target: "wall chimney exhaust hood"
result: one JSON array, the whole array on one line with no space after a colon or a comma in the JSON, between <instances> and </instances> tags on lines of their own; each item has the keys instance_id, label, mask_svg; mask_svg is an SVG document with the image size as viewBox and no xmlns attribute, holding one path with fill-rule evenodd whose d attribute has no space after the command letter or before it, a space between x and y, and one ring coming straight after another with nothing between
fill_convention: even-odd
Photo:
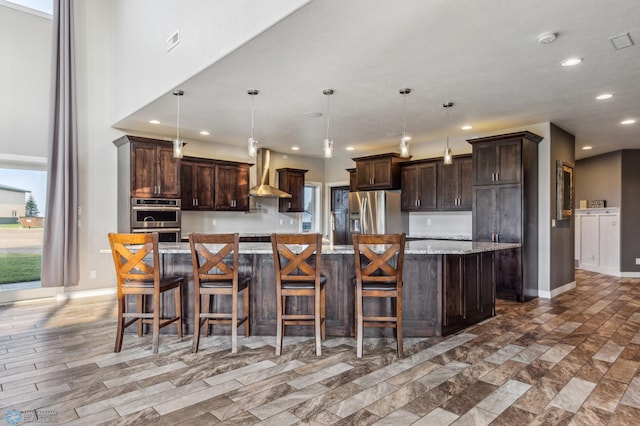
<instances>
[{"instance_id":1,"label":"wall chimney exhaust hood","mask_svg":"<svg viewBox=\"0 0 640 426\"><path fill-rule=\"evenodd\" d=\"M249 195L253 197L264 197L287 198L292 198L291 194L274 187L269 184L270 164L270 157L271 153L269 149L263 148L257 150L257 156L256 161L257 165L256 173L257 171L258 184L250 189Z\"/></svg>"}]
</instances>

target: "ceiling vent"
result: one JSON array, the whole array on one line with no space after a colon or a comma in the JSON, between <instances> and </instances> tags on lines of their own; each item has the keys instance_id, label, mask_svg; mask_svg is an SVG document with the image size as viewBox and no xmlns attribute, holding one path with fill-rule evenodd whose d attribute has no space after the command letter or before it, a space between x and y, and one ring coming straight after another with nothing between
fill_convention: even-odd
<instances>
[{"instance_id":1,"label":"ceiling vent","mask_svg":"<svg viewBox=\"0 0 640 426\"><path fill-rule=\"evenodd\" d=\"M630 37L628 32L626 33L611 37L609 39L617 51L618 50L635 45Z\"/></svg>"}]
</instances>

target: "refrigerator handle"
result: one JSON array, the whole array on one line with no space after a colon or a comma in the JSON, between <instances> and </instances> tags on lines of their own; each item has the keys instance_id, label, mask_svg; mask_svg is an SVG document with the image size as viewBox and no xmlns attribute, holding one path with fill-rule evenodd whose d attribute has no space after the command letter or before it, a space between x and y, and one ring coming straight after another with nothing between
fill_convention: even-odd
<instances>
[{"instance_id":1,"label":"refrigerator handle","mask_svg":"<svg viewBox=\"0 0 640 426\"><path fill-rule=\"evenodd\" d=\"M362 199L361 214L362 215L361 220L361 232L365 234L368 234L369 232L367 224L368 224L368 204L367 199L366 197Z\"/></svg>"}]
</instances>

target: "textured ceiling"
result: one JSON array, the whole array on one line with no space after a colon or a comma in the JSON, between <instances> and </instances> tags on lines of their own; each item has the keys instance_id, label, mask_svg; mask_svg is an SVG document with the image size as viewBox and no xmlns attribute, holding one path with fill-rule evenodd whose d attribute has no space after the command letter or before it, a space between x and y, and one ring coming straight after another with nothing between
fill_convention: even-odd
<instances>
[{"instance_id":1,"label":"textured ceiling","mask_svg":"<svg viewBox=\"0 0 640 426\"><path fill-rule=\"evenodd\" d=\"M576 136L576 159L621 149L640 149L640 122L626 126L618 124L626 118L640 119L640 47L636 45L616 51L608 38L628 31L635 43L640 43L640 2L636 0L550 0L528 1L498 0L388 0L315 0L197 75L178 86L186 92L181 101L180 134L185 138L244 146L250 131L250 97L245 93L250 87L261 90L255 101L255 134L261 146L284 152L297 144L306 155L321 156L326 129L325 117L311 118L304 113L326 111L327 101L322 89L333 88L336 92L331 98L331 134L337 154L347 146L354 146L356 156L385 148L396 149L402 129L403 101L398 89L405 87L413 89L406 99L406 127L414 143L440 143L447 136L466 138L510 128L550 121ZM171 136L175 134L175 97L168 92L114 126L124 130ZM557 41L546 46L536 41L542 32L557 32ZM576 67L560 67L560 61L571 56L583 57L585 61ZM612 100L596 101L596 95L606 92L614 93ZM443 102L455 102L447 119ZM472 131L460 130L463 124L473 125ZM164 124L150 125L149 119L158 119ZM211 136L200 136L201 129L209 130ZM586 144L594 147L588 152L580 148Z\"/></svg>"}]
</instances>

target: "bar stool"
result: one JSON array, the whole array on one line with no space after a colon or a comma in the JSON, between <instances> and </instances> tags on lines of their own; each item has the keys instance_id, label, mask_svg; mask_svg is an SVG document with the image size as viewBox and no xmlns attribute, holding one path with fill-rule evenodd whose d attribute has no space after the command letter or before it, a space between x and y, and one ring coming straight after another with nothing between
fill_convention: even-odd
<instances>
[{"instance_id":1,"label":"bar stool","mask_svg":"<svg viewBox=\"0 0 640 426\"><path fill-rule=\"evenodd\" d=\"M325 337L325 289L326 277L321 275L321 253L322 245L321 234L272 234L271 238L274 260L276 283L276 302L277 318L276 355L280 355L282 351L284 327L288 325L314 325L316 355L321 356L321 342ZM307 297L312 297L314 301L313 314L286 313L286 300L288 296ZM315 259L311 258L315 255Z\"/></svg>"},{"instance_id":2,"label":"bar stool","mask_svg":"<svg viewBox=\"0 0 640 426\"><path fill-rule=\"evenodd\" d=\"M189 238L194 274L194 330L192 352L196 353L199 347L200 331L203 325L205 337L209 335L209 329L212 324L231 324L232 353L237 353L237 333L240 326L244 324L245 337L249 337L249 284L251 280L251 275L239 275L239 234L205 234L191 233ZM215 296L231 296L231 312L212 312L212 307L215 302ZM239 318L238 313L238 295L243 293L243 317ZM205 244L214 245L215 250L210 250ZM201 307L201 297L203 302Z\"/></svg>"},{"instance_id":3,"label":"bar stool","mask_svg":"<svg viewBox=\"0 0 640 426\"><path fill-rule=\"evenodd\" d=\"M159 344L159 329L174 322L177 326L178 337L182 337L181 292L184 279L180 276L161 276L158 248L159 233L145 233L123 234L109 233L108 236L116 270L118 307L117 314L117 332L114 352L120 352L122 348L124 329L133 323L138 321L138 335L143 336L143 324L152 324L153 333L152 340L153 353L157 353ZM175 316L171 317L161 316L161 295L165 292L174 289ZM137 312L127 312L127 295L135 295L137 302ZM144 312L144 296L153 296L153 313ZM131 249L127 246L142 246ZM148 259L152 259L152 264L148 263Z\"/></svg>"},{"instance_id":4,"label":"bar stool","mask_svg":"<svg viewBox=\"0 0 640 426\"><path fill-rule=\"evenodd\" d=\"M363 350L364 327L393 328L397 344L397 353L399 358L404 358L402 327L402 275L406 234L367 235L353 233L353 241L356 273L355 284L356 288L355 309L357 352L357 357L361 359ZM363 313L364 297L377 298L392 298L392 316L368 316Z\"/></svg>"}]
</instances>

